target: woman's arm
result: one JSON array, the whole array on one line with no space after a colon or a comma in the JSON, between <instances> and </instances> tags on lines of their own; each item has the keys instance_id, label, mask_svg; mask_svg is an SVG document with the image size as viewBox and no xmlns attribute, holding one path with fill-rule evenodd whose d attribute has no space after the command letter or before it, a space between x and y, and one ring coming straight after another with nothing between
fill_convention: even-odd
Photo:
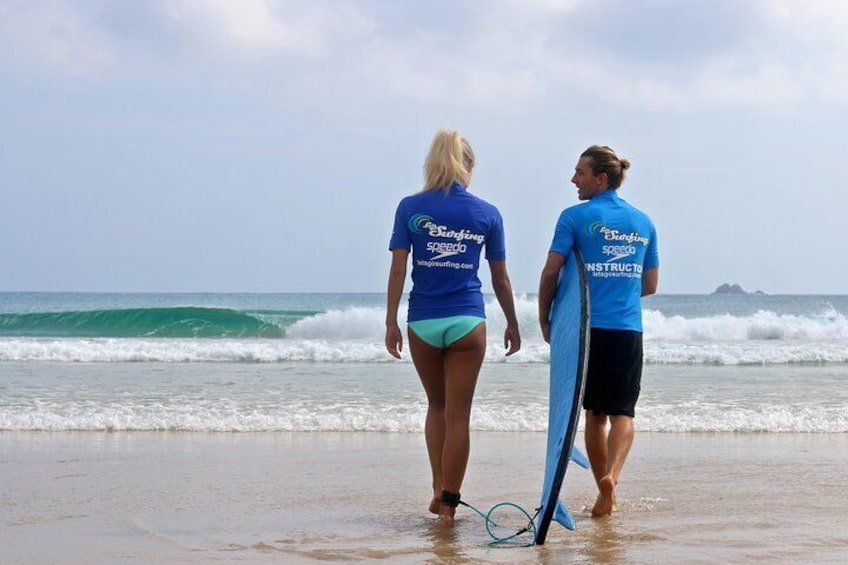
<instances>
[{"instance_id":1,"label":"woman's arm","mask_svg":"<svg viewBox=\"0 0 848 565\"><path fill-rule=\"evenodd\" d=\"M507 350L506 356L510 356L521 348L521 340L515 308L511 282L507 272L505 260L489 260L493 288L497 299L502 309L506 319L507 325L504 337L504 346Z\"/></svg>"},{"instance_id":2,"label":"woman's arm","mask_svg":"<svg viewBox=\"0 0 848 565\"><path fill-rule=\"evenodd\" d=\"M403 344L403 337L397 321L400 300L402 295L406 276L407 261L409 249L392 249L392 260L389 274L387 294L385 345L389 353L400 360Z\"/></svg>"}]
</instances>

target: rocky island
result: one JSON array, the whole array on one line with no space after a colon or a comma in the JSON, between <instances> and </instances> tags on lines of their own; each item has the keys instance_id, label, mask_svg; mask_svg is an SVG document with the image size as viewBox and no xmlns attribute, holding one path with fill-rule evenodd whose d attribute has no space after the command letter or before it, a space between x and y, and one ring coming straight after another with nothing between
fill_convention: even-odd
<instances>
[{"instance_id":1,"label":"rocky island","mask_svg":"<svg viewBox=\"0 0 848 565\"><path fill-rule=\"evenodd\" d=\"M725 283L716 288L716 290L711 294L754 294L761 295L766 294L762 291L758 290L752 293L745 291L740 285L736 284L731 284Z\"/></svg>"}]
</instances>

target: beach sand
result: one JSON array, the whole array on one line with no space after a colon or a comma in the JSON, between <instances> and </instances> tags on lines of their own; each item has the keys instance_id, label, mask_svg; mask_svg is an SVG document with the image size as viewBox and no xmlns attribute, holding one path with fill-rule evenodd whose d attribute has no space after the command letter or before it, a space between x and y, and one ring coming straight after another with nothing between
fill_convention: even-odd
<instances>
[{"instance_id":1,"label":"beach sand","mask_svg":"<svg viewBox=\"0 0 848 565\"><path fill-rule=\"evenodd\" d=\"M588 512L595 495L590 471L571 465L561 495L576 515L577 530L571 533L553 524L545 546L521 548L489 547L483 520L461 507L456 530L444 531L426 511L430 482L422 433L94 433L0 432L0 563L262 563L384 562L399 563L838 563L848 561L848 514L844 472L848 457L848 434L707 434L639 433L618 491L619 510L612 518L591 519ZM513 501L531 510L539 503L545 434L475 432L463 498L484 510L500 501Z\"/></svg>"}]
</instances>

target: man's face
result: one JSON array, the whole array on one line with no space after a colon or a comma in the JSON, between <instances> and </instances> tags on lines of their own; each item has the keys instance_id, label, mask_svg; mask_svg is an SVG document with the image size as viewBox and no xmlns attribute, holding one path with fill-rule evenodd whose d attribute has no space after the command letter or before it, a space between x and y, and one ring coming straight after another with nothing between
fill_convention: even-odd
<instances>
[{"instance_id":1,"label":"man's face","mask_svg":"<svg viewBox=\"0 0 848 565\"><path fill-rule=\"evenodd\" d=\"M591 157L581 157L575 167L575 172L571 181L578 189L578 196L579 200L588 200L603 191L607 189L608 179L605 173L596 176L591 169Z\"/></svg>"}]
</instances>

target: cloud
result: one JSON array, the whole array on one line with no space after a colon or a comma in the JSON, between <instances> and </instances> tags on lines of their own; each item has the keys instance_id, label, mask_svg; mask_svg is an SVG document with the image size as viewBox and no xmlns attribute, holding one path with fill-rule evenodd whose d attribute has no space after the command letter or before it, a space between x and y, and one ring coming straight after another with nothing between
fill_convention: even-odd
<instances>
[{"instance_id":1,"label":"cloud","mask_svg":"<svg viewBox=\"0 0 848 565\"><path fill-rule=\"evenodd\" d=\"M503 1L490 3L486 11L456 27L456 21L444 27L419 28L402 38L383 34L373 41L361 65L372 79L380 81L382 90L422 102L496 106L547 104L589 98L634 109L691 112L706 110L783 110L806 99L828 96L817 84L832 84L842 60L827 49L817 55L814 62L787 57L803 39L793 34L787 43L785 26L802 13L811 18L816 10L804 12L804 3L790 3L793 12L781 19L771 13L772 2L740 2L728 0L697 4L666 0L627 1L617 0L536 0L532 2ZM811 73L819 77L808 83ZM379 12L371 15L378 22ZM820 66L813 72L811 64Z\"/></svg>"},{"instance_id":2,"label":"cloud","mask_svg":"<svg viewBox=\"0 0 848 565\"><path fill-rule=\"evenodd\" d=\"M584 4L584 0L506 0L505 4L510 11L518 12L526 14L540 13L546 16L553 14L560 14L572 11Z\"/></svg>"},{"instance_id":3,"label":"cloud","mask_svg":"<svg viewBox=\"0 0 848 565\"><path fill-rule=\"evenodd\" d=\"M340 49L346 41L368 36L373 29L373 22L352 3L330 3L325 1L281 0L240 0L236 2L228 0L161 0L162 12L168 26L183 37L185 45L192 49L211 49L217 53L223 52L238 56L287 55L312 59L322 59L332 56L334 49Z\"/></svg>"},{"instance_id":4,"label":"cloud","mask_svg":"<svg viewBox=\"0 0 848 565\"><path fill-rule=\"evenodd\" d=\"M848 36L845 32L845 28L848 24L848 4L842 0L776 0L772 2L762 2L761 5L771 24L777 28L781 34L800 39L808 46L822 45L828 45L844 51L848 48Z\"/></svg>"},{"instance_id":5,"label":"cloud","mask_svg":"<svg viewBox=\"0 0 848 565\"><path fill-rule=\"evenodd\" d=\"M108 37L99 29L82 18L76 10L62 2L31 0L8 0L0 4L0 56L0 60L6 59L11 66L26 69L32 65L64 74L75 75L97 75L114 66L115 58L110 46Z\"/></svg>"},{"instance_id":6,"label":"cloud","mask_svg":"<svg viewBox=\"0 0 848 565\"><path fill-rule=\"evenodd\" d=\"M511 104L524 103L541 95L544 87L537 70L530 60L519 53L529 48L527 44L518 49L519 40L511 30L501 29L457 35L451 31L424 30L405 38L380 37L372 41L368 48L357 55L357 68L353 71L364 76L363 83L376 90L375 95L401 98L431 105L503 107Z\"/></svg>"},{"instance_id":7,"label":"cloud","mask_svg":"<svg viewBox=\"0 0 848 565\"><path fill-rule=\"evenodd\" d=\"M14 57L19 65L38 64L58 74L101 74L115 69L119 60L130 64L141 61L162 67L193 63L201 59L229 62L234 69L244 60L286 57L319 60L331 58L353 40L364 44L374 29L374 23L352 2L330 2L326 0L152 0L143 2L96 0L76 3L58 0L0 0L0 44L6 47L7 59Z\"/></svg>"},{"instance_id":8,"label":"cloud","mask_svg":"<svg viewBox=\"0 0 848 565\"><path fill-rule=\"evenodd\" d=\"M527 93L535 95L542 91L547 97L582 96L634 109L691 112L706 110L751 110L780 111L805 102L826 100L844 104L848 87L846 68L848 35L842 32L848 24L848 3L827 0L820 2L755 0L743 3L733 0L696 3L671 0L599 0L565 2L561 11L532 22L532 35L514 33L513 43L530 55L525 62L529 74L535 78L535 88ZM490 17L515 32L527 24L526 12L511 4L505 4L506 12Z\"/></svg>"},{"instance_id":9,"label":"cloud","mask_svg":"<svg viewBox=\"0 0 848 565\"><path fill-rule=\"evenodd\" d=\"M636 80L633 89L627 94L630 104L656 110L670 110L683 111L701 109L742 108L753 108L766 110L785 108L799 100L802 96L801 87L785 67L778 63L770 64L766 63L751 72L735 73L723 67L713 68L709 67L696 75L692 81L680 85L646 80Z\"/></svg>"},{"instance_id":10,"label":"cloud","mask_svg":"<svg viewBox=\"0 0 848 565\"><path fill-rule=\"evenodd\" d=\"M301 93L333 91L357 98L399 99L434 105L504 107L591 98L636 109L694 112L706 109L783 109L806 101L844 104L848 96L848 4L839 0L752 0L748 2L729 0L695 3L672 0L492 0L482 12L471 3L432 2L428 5L319 0L156 0L141 2L94 0L74 3L57 0L0 0L0 41L7 64L12 59L23 69L30 61L59 74L96 75L114 72L139 72L143 65L149 77L170 76L199 62L213 64L222 73L259 72Z\"/></svg>"},{"instance_id":11,"label":"cloud","mask_svg":"<svg viewBox=\"0 0 848 565\"><path fill-rule=\"evenodd\" d=\"M841 0L820 0L813 2L798 0L782 0L767 4L766 12L773 35L780 38L783 58L792 62L791 70L797 77L797 81L805 86L810 98L844 106L848 98L848 35L845 31L848 26L848 3Z\"/></svg>"}]
</instances>

